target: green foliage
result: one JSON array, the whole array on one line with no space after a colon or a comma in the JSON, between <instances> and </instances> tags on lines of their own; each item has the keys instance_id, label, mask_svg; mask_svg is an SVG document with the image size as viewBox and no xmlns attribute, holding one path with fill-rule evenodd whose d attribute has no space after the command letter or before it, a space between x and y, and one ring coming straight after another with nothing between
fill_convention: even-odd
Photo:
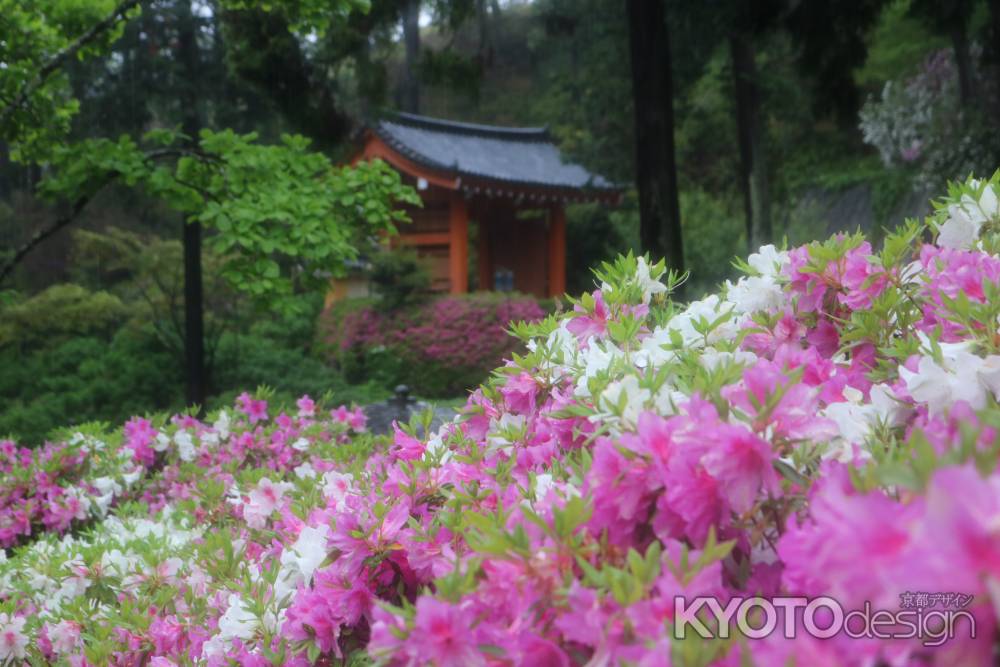
<instances>
[{"instance_id":1,"label":"green foliage","mask_svg":"<svg viewBox=\"0 0 1000 667\"><path fill-rule=\"evenodd\" d=\"M183 381L173 357L149 332L141 336L122 330L110 339L93 336L83 336L51 343L48 347L26 354L11 346L0 348L0 364L4 369L0 379L0 434L15 435L26 443L37 444L55 428L94 421L120 422L136 414L146 414L152 411L179 409L182 403Z\"/></svg>"},{"instance_id":2,"label":"green foliage","mask_svg":"<svg viewBox=\"0 0 1000 667\"><path fill-rule=\"evenodd\" d=\"M879 88L887 81L899 78L912 73L913 68L929 51L947 47L949 43L947 37L931 32L925 24L911 15L911 0L893 0L885 8L869 39L869 51L866 63L855 72L855 82L871 90Z\"/></svg>"},{"instance_id":3,"label":"green foliage","mask_svg":"<svg viewBox=\"0 0 1000 667\"><path fill-rule=\"evenodd\" d=\"M334 167L326 156L308 150L309 140L299 136L284 136L280 145L260 145L255 134L240 135L228 130L220 132L202 131L197 149L184 148L182 135L161 130L147 133L145 143L155 146L145 150L126 135L115 141L99 138L56 149L52 172L43 182L40 190L51 199L74 201L88 197L111 179L120 179L129 185L139 185L215 233L209 236L206 245L224 259L220 272L237 289L271 308L281 308L292 302L279 298L292 294L297 287L317 288L332 276L343 274L345 261L356 258L358 244L367 237L381 232L394 233L396 224L406 219L398 203L418 204L416 192L402 184L398 173L379 160L351 167ZM159 162L166 157L172 161L165 165Z\"/></svg>"},{"instance_id":4,"label":"green foliage","mask_svg":"<svg viewBox=\"0 0 1000 667\"><path fill-rule=\"evenodd\" d=\"M69 337L107 333L118 327L128 314L128 310L119 298L105 291L91 292L79 285L63 284L50 287L34 296L0 308L0 347L13 346L23 350Z\"/></svg>"},{"instance_id":5,"label":"green foliage","mask_svg":"<svg viewBox=\"0 0 1000 667\"><path fill-rule=\"evenodd\" d=\"M222 340L216 355L216 371L213 379L220 392L210 399L208 408L213 409L232 404L238 394L249 388L267 386L273 389L272 403L293 408L297 399L306 394L316 398L326 397L324 402L332 405L357 403L366 404L387 398L390 394L385 385L368 378L353 384L349 383L342 374L332 369L320 358L310 354L299 345L288 345L255 331L248 335L227 334Z\"/></svg>"},{"instance_id":6,"label":"green foliage","mask_svg":"<svg viewBox=\"0 0 1000 667\"><path fill-rule=\"evenodd\" d=\"M372 258L369 274L375 293L380 297L377 305L382 311L391 312L408 305L415 305L426 299L431 285L430 275L424 263L420 261L414 249L402 245L402 247L375 253Z\"/></svg>"},{"instance_id":7,"label":"green foliage","mask_svg":"<svg viewBox=\"0 0 1000 667\"><path fill-rule=\"evenodd\" d=\"M56 428L95 421L115 423L127 420L130 416L183 409L184 383L175 350L163 344L154 330L150 326L137 330L123 327L109 337L97 335L48 340L48 344L25 353L14 346L0 346L0 363L5 371L0 376L0 436L13 435L26 444L37 444ZM372 382L353 385L308 349L313 330L309 326L306 340L298 339L303 327L284 332L286 339L275 334L279 324L264 321L245 332L224 332L216 344L213 384L217 394L210 400L209 409L229 404L241 391L263 385L274 387L273 404L293 407L296 399L307 393L316 398L327 396L329 403L367 403L387 397L390 391Z\"/></svg>"},{"instance_id":8,"label":"green foliage","mask_svg":"<svg viewBox=\"0 0 1000 667\"><path fill-rule=\"evenodd\" d=\"M112 229L104 233L77 230L73 250L75 274L93 290L79 285L56 285L29 299L7 292L8 303L0 308L0 364L5 370L0 379L0 435L12 434L29 443L40 443L54 428L93 421L120 422L136 414L184 408L181 243ZM274 403L291 406L304 393L339 403L368 402L388 396L387 390L373 384L349 385L342 374L330 368L313 348L315 322L324 302L322 291L286 297L292 306L261 317L250 308L240 308L240 295L229 289L216 270L220 263L214 253L206 252L206 297L209 309L206 325L206 342L215 396L208 407L227 404L242 390L268 384L275 389Z\"/></svg>"},{"instance_id":9,"label":"green foliage","mask_svg":"<svg viewBox=\"0 0 1000 667\"><path fill-rule=\"evenodd\" d=\"M72 117L78 109L78 103L68 92L68 81L57 60L59 54L65 54L64 60L89 57L104 50L120 35L121 21L126 16L118 12L118 0L0 0L0 63L0 137L10 146L12 159L25 161L44 156L68 134ZM93 28L110 17L107 28L96 32L92 38L73 45Z\"/></svg>"},{"instance_id":10,"label":"green foliage","mask_svg":"<svg viewBox=\"0 0 1000 667\"><path fill-rule=\"evenodd\" d=\"M703 190L691 188L683 191L680 198L681 214L685 244L685 259L691 271L687 296L694 298L715 288L725 279L733 277L734 273L732 262L735 257L743 255L746 249L746 237L742 230L743 222L736 202L715 197Z\"/></svg>"},{"instance_id":11,"label":"green foliage","mask_svg":"<svg viewBox=\"0 0 1000 667\"><path fill-rule=\"evenodd\" d=\"M614 210L599 204L582 204L570 206L566 210L567 226L566 242L567 264L567 293L573 294L592 290L594 283L589 267L595 266L612 257L638 247L638 214L634 197L629 196L622 206Z\"/></svg>"},{"instance_id":12,"label":"green foliage","mask_svg":"<svg viewBox=\"0 0 1000 667\"><path fill-rule=\"evenodd\" d=\"M334 26L343 23L352 12L367 13L371 7L371 0L268 0L261 2L254 0L224 0L221 4L227 9L232 11L247 10L258 10L277 13L290 23L295 31L304 34L312 33L322 36Z\"/></svg>"}]
</instances>

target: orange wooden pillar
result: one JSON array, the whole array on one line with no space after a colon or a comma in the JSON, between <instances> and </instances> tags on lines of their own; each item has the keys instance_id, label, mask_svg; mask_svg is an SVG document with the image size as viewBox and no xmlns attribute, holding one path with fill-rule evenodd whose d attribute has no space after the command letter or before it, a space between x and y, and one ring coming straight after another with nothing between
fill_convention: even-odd
<instances>
[{"instance_id":1,"label":"orange wooden pillar","mask_svg":"<svg viewBox=\"0 0 1000 667\"><path fill-rule=\"evenodd\" d=\"M493 287L493 265L492 250L489 237L490 233L491 218L486 206L479 206L475 214L478 225L478 254L477 258L478 276L478 290L483 291L491 291Z\"/></svg>"},{"instance_id":2,"label":"orange wooden pillar","mask_svg":"<svg viewBox=\"0 0 1000 667\"><path fill-rule=\"evenodd\" d=\"M548 297L555 297L563 295L566 290L566 221L564 208L560 203L550 208L549 221L548 250Z\"/></svg>"},{"instance_id":3,"label":"orange wooden pillar","mask_svg":"<svg viewBox=\"0 0 1000 667\"><path fill-rule=\"evenodd\" d=\"M468 214L467 205L464 197L460 191L453 191L449 209L449 270L450 294L461 294L468 292Z\"/></svg>"}]
</instances>

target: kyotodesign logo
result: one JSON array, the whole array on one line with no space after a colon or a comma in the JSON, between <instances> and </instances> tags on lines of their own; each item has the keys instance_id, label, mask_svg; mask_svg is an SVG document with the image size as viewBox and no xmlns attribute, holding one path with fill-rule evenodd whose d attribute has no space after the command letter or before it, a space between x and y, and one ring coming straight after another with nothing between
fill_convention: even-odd
<instances>
[{"instance_id":1,"label":"kyotodesign logo","mask_svg":"<svg viewBox=\"0 0 1000 667\"><path fill-rule=\"evenodd\" d=\"M801 632L822 640L840 634L856 639L920 639L924 646L940 646L961 633L974 639L976 635L976 619L967 609L974 596L957 593L908 593L901 594L899 608L894 610L876 609L867 601L861 609L845 610L838 601L830 597L745 597L732 597L724 605L715 597L699 597L689 600L678 595L674 601L674 638L683 640L690 631L703 638L727 638L736 633L751 639L761 639L778 632L786 638L792 638Z\"/></svg>"}]
</instances>

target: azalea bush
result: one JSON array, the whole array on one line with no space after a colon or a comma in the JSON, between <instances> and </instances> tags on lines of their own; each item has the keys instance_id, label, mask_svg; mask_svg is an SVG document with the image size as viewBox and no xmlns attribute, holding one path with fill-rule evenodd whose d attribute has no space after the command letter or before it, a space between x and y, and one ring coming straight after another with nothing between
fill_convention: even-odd
<instances>
[{"instance_id":1,"label":"azalea bush","mask_svg":"<svg viewBox=\"0 0 1000 667\"><path fill-rule=\"evenodd\" d=\"M359 382L375 379L390 388L400 383L408 384L418 395L433 398L449 398L463 395L487 379L491 371L520 346L519 342L508 334L507 329L512 322L541 320L546 315L541 305L531 296L478 293L469 295L447 296L389 312L367 302L337 304L322 317L321 330L331 357L345 372L350 381Z\"/></svg>"},{"instance_id":2,"label":"azalea bush","mask_svg":"<svg viewBox=\"0 0 1000 667\"><path fill-rule=\"evenodd\" d=\"M101 522L72 516L72 532L59 536L70 510L45 513L0 566L0 659L9 664L130 665L641 665L802 667L818 665L995 665L1000 552L1000 407L1000 221L998 176L953 185L928 219L904 223L877 252L858 234L783 250L768 245L740 264L745 276L686 306L669 298L681 278L642 257L625 256L597 271L599 289L575 301L573 311L513 327L526 346L472 394L460 416L422 439L417 418L382 439L364 434L363 414L343 407L330 412L304 397L294 414L273 414L264 398L242 395L236 407L207 419L133 420L101 449L86 432L64 444L75 458L54 471L53 481L95 515L110 512ZM888 640L811 636L803 610L785 606L771 633L755 633L769 618L711 614L705 605L679 616L678 604L708 596L725 610L743 598L833 598L843 609L932 614L955 606L965 613L944 642L934 623ZM5 515L48 498L37 492L4 499ZM117 480L138 470L141 477L119 491L94 475ZM22 454L8 443L4 471ZM98 451L117 451L113 464L92 456ZM24 465L45 470L44 453Z\"/></svg>"}]
</instances>

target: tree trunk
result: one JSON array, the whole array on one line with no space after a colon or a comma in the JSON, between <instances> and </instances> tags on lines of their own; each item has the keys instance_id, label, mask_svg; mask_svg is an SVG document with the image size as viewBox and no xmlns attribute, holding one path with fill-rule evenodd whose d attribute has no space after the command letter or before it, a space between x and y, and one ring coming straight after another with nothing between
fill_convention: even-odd
<instances>
[{"instance_id":1,"label":"tree trunk","mask_svg":"<svg viewBox=\"0 0 1000 667\"><path fill-rule=\"evenodd\" d=\"M478 26L479 38L479 58L481 65L484 69L491 66L493 62L494 48L493 28L492 24L493 20L489 13L489 8L487 5L487 0L476 0L476 14Z\"/></svg>"},{"instance_id":2,"label":"tree trunk","mask_svg":"<svg viewBox=\"0 0 1000 667\"><path fill-rule=\"evenodd\" d=\"M971 106L975 97L975 91L972 60L970 52L967 30L967 22L964 16L957 17L950 31L951 38L958 71L960 100L961 104L966 108Z\"/></svg>"},{"instance_id":3,"label":"tree trunk","mask_svg":"<svg viewBox=\"0 0 1000 667\"><path fill-rule=\"evenodd\" d=\"M994 95L994 105L1000 105L1000 0L989 0L989 7L991 26L991 40L993 56L994 78L994 84L996 87L996 91ZM994 109L995 114L998 109Z\"/></svg>"},{"instance_id":4,"label":"tree trunk","mask_svg":"<svg viewBox=\"0 0 1000 667\"><path fill-rule=\"evenodd\" d=\"M772 240L772 230L770 214L770 203L764 146L761 105L752 42L744 35L734 33L730 38L731 55L735 89L738 142L741 160L740 175L740 186L743 191L748 249L752 252Z\"/></svg>"},{"instance_id":5,"label":"tree trunk","mask_svg":"<svg viewBox=\"0 0 1000 667\"><path fill-rule=\"evenodd\" d=\"M186 403L204 408L207 395L207 378L204 353L204 313L202 267L202 230L199 222L182 220L184 260L185 334ZM178 35L178 56L183 72L183 85L182 92L183 112L182 129L193 145L197 142L201 124L199 114L197 83L200 79L197 34L194 16L188 1L179 17L180 21Z\"/></svg>"},{"instance_id":6,"label":"tree trunk","mask_svg":"<svg viewBox=\"0 0 1000 667\"><path fill-rule=\"evenodd\" d=\"M352 131L352 121L348 113L339 106L322 66L307 57L297 36L293 34L284 15L279 12L267 12L253 7L254 3L245 3L252 8L237 10L219 9L214 19L224 25L228 63L236 74L259 89L263 98L272 102L296 131L312 139L314 147L320 150L336 150Z\"/></svg>"},{"instance_id":7,"label":"tree trunk","mask_svg":"<svg viewBox=\"0 0 1000 667\"><path fill-rule=\"evenodd\" d=\"M643 252L648 252L655 261L664 256L671 270L682 271L684 266L681 224L678 197L674 132L673 89L668 25L663 0L625 0L628 17L634 111L636 178L639 194L640 222L640 240Z\"/></svg>"},{"instance_id":8,"label":"tree trunk","mask_svg":"<svg viewBox=\"0 0 1000 667\"><path fill-rule=\"evenodd\" d=\"M420 87L417 69L419 65L420 51L420 0L407 0L403 10L403 31L405 51L405 69L401 89L400 107L404 111L412 113L420 113Z\"/></svg>"}]
</instances>

